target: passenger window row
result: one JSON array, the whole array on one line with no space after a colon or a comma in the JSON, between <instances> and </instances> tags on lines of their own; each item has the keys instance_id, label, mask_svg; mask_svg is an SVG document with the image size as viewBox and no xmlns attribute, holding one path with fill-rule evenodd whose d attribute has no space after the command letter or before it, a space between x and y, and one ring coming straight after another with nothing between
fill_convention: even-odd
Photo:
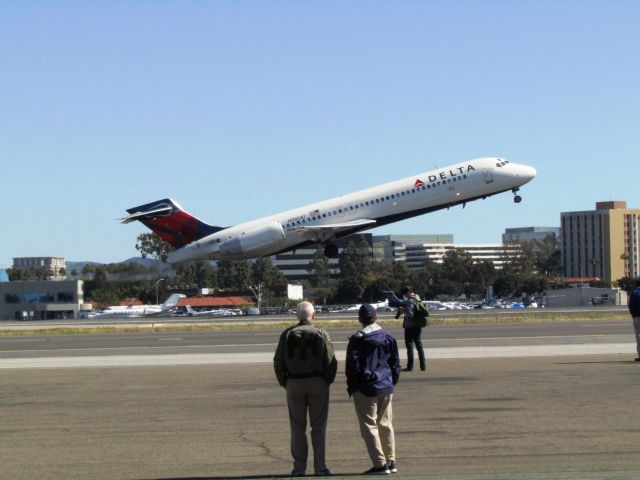
<instances>
[{"instance_id":1,"label":"passenger window row","mask_svg":"<svg viewBox=\"0 0 640 480\"><path fill-rule=\"evenodd\" d=\"M290 222L285 225L285 229L291 229L324 218L340 215L347 212L356 210L395 199L406 195L410 195L418 192L437 188L439 186L461 181L468 178L465 173L460 177L455 177L417 186L411 189L397 193L384 196L352 205L348 207L335 209L335 210L322 213L317 213L309 218L303 218L294 222ZM504 163L509 163L505 161Z\"/></svg>"}]
</instances>

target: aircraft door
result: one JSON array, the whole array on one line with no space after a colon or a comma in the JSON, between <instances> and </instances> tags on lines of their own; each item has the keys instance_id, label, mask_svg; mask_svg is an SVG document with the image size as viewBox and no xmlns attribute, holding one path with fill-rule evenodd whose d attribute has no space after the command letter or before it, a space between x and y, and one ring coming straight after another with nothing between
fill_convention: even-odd
<instances>
[{"instance_id":1,"label":"aircraft door","mask_svg":"<svg viewBox=\"0 0 640 480\"><path fill-rule=\"evenodd\" d=\"M486 184L493 183L494 180L492 172L492 169L488 168L484 170L484 174L485 182Z\"/></svg>"}]
</instances>

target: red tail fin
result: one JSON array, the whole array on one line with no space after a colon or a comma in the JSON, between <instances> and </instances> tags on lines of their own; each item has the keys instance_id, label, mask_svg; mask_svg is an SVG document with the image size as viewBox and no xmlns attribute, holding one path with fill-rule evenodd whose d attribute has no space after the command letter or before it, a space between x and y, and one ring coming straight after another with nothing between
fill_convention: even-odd
<instances>
[{"instance_id":1,"label":"red tail fin","mask_svg":"<svg viewBox=\"0 0 640 480\"><path fill-rule=\"evenodd\" d=\"M213 226L206 223L186 212L176 203L170 199L165 199L126 210L129 214L121 223L128 223L138 220L175 248L180 248L204 237L224 229L224 227Z\"/></svg>"}]
</instances>

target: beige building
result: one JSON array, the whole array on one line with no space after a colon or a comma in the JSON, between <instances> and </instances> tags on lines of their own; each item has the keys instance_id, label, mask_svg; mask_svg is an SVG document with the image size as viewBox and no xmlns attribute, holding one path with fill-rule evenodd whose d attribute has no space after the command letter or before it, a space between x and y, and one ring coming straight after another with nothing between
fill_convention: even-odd
<instances>
[{"instance_id":1,"label":"beige building","mask_svg":"<svg viewBox=\"0 0 640 480\"><path fill-rule=\"evenodd\" d=\"M595 211L561 212L561 239L560 244L564 274L568 277L597 277L609 281L615 281L624 277L640 277L640 260L639 256L640 242L640 209L628 209L625 201L609 201L607 202L597 202Z\"/></svg>"},{"instance_id":2,"label":"beige building","mask_svg":"<svg viewBox=\"0 0 640 480\"><path fill-rule=\"evenodd\" d=\"M13 260L13 268L23 270L42 268L48 268L52 273L52 279L60 279L64 278L66 269L66 263L65 258L61 257L15 257Z\"/></svg>"},{"instance_id":3,"label":"beige building","mask_svg":"<svg viewBox=\"0 0 640 480\"><path fill-rule=\"evenodd\" d=\"M83 281L79 280L72 281L24 281L4 282L0 283L0 320L33 320L71 318L78 318L81 311L88 311L92 310L92 305L84 303Z\"/></svg>"}]
</instances>

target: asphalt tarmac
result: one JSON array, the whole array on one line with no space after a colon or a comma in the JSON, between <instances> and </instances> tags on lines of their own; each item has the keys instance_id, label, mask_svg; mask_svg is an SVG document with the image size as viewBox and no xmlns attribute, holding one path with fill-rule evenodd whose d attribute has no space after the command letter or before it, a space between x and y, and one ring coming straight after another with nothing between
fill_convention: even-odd
<instances>
[{"instance_id":1,"label":"asphalt tarmac","mask_svg":"<svg viewBox=\"0 0 640 480\"><path fill-rule=\"evenodd\" d=\"M289 450L289 428L284 392L277 384L270 364L264 363L198 365L108 366L73 368L0 368L0 479L250 479L276 477L285 478L292 468ZM604 354L600 355L430 359L427 372L403 373L393 400L399 472L394 478L463 479L640 479L640 415L637 408L640 395L640 366L630 354ZM359 433L352 404L346 393L342 363L332 394L327 439L327 464L336 476L349 477L371 467Z\"/></svg>"}]
</instances>

